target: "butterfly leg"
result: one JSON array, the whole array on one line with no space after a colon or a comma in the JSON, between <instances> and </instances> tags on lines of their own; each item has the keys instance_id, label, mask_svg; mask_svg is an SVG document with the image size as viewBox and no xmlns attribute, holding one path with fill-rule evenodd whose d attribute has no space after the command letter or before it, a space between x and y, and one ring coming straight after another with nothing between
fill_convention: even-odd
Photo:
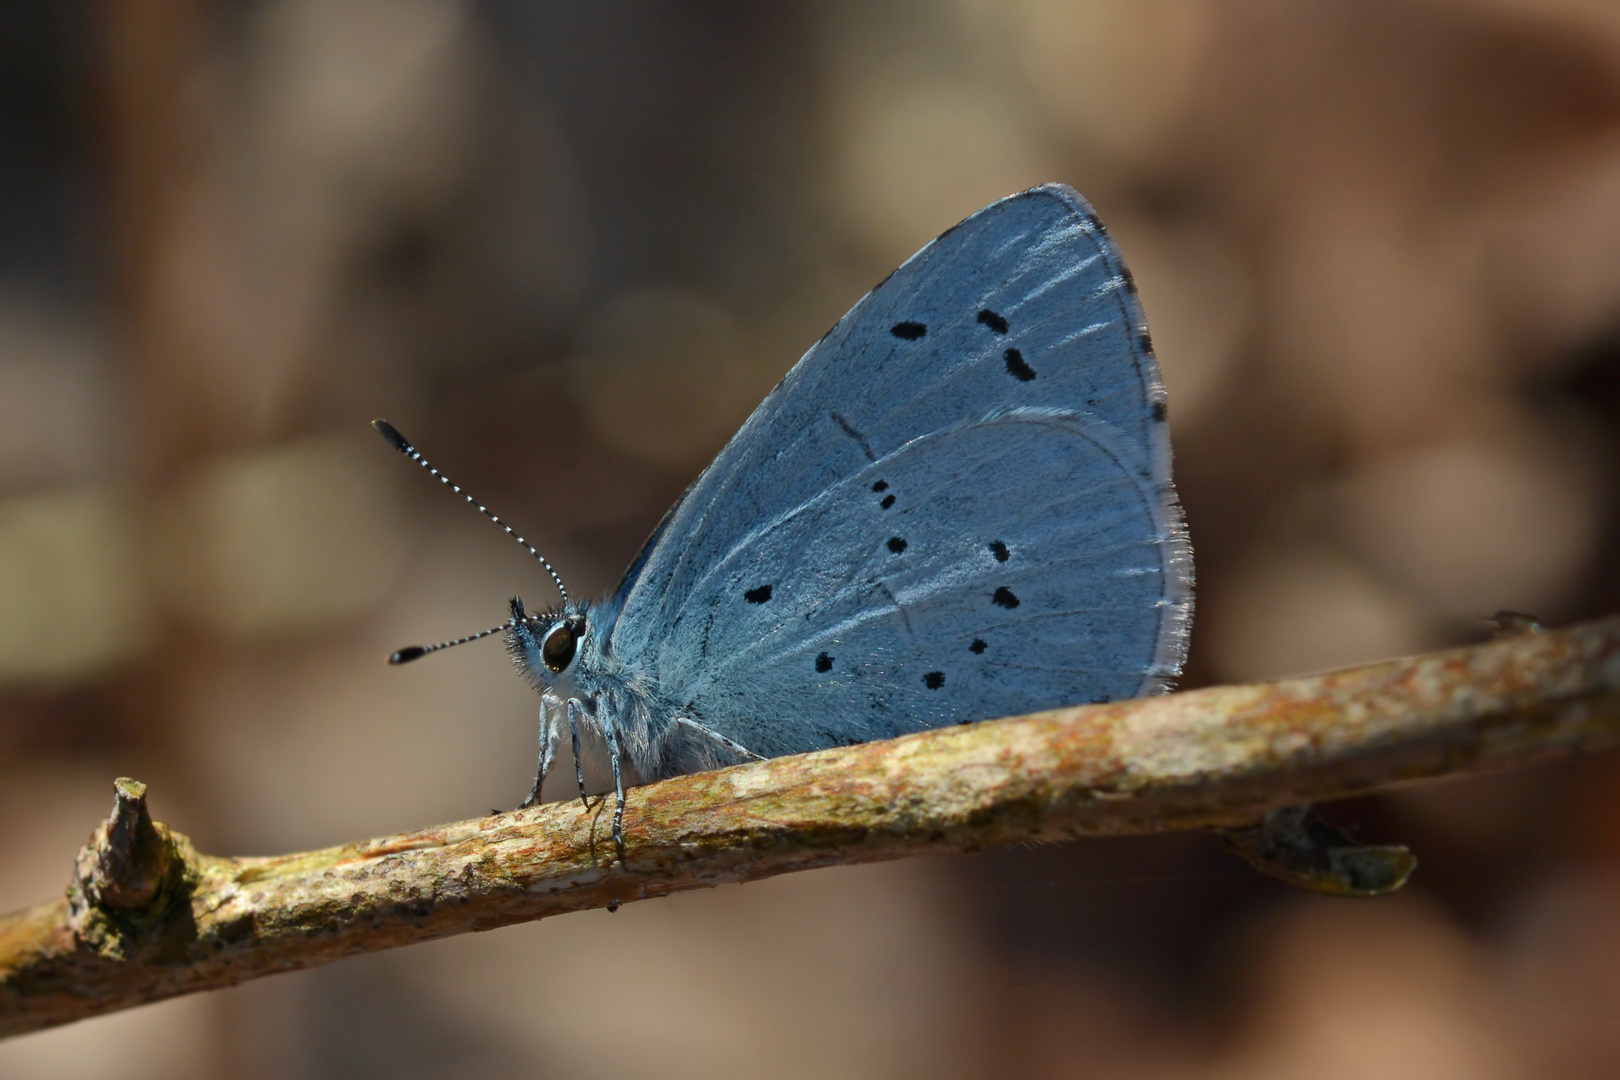
<instances>
[{"instance_id":1,"label":"butterfly leg","mask_svg":"<svg viewBox=\"0 0 1620 1080\"><path fill-rule=\"evenodd\" d=\"M745 760L765 760L765 758L751 751L730 739L711 729L687 717L678 716L673 719L671 731L676 724L695 732L707 739Z\"/></svg>"},{"instance_id":2,"label":"butterfly leg","mask_svg":"<svg viewBox=\"0 0 1620 1080\"><path fill-rule=\"evenodd\" d=\"M519 805L518 809L523 809L535 806L540 801L540 792L547 769L544 749L542 748L539 762L537 766L537 774L530 792Z\"/></svg>"},{"instance_id":3,"label":"butterfly leg","mask_svg":"<svg viewBox=\"0 0 1620 1080\"><path fill-rule=\"evenodd\" d=\"M584 806L589 807L584 781L579 730L579 715L584 711L581 703L575 698L567 701L566 709L576 770L576 776L581 800ZM615 756L615 768L618 760Z\"/></svg>"},{"instance_id":4,"label":"butterfly leg","mask_svg":"<svg viewBox=\"0 0 1620 1080\"><path fill-rule=\"evenodd\" d=\"M540 713L540 743L537 773L532 790L520 805L519 809L531 807L539 803L544 780L554 766L556 745L551 728L549 710L543 701Z\"/></svg>"},{"instance_id":5,"label":"butterfly leg","mask_svg":"<svg viewBox=\"0 0 1620 1080\"><path fill-rule=\"evenodd\" d=\"M625 793L621 772L621 755L616 726L611 716L602 716L602 727L608 747L615 786L616 800L612 829L612 833L621 865L625 860L622 827Z\"/></svg>"}]
</instances>

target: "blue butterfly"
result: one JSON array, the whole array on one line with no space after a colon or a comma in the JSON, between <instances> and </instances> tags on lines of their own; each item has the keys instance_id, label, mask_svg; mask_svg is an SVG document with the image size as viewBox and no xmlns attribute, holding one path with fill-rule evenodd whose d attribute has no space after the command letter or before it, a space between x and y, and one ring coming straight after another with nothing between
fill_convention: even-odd
<instances>
[{"instance_id":1,"label":"blue butterfly","mask_svg":"<svg viewBox=\"0 0 1620 1080\"><path fill-rule=\"evenodd\" d=\"M694 771L1078 703L1101 702L1162 691L1182 667L1192 610L1192 556L1171 477L1166 397L1134 285L1118 249L1087 203L1069 187L1051 183L993 203L926 246L863 298L795 365L661 521L611 596L591 603L571 599L551 566L514 533L555 579L563 602L533 613L516 597L502 626L443 645L401 650L393 663L503 631L514 663L540 694L540 757L534 786L523 806L535 804L568 739L580 795L615 790L614 839L621 838L624 788ZM464 496L384 420L375 423L389 441Z\"/></svg>"}]
</instances>

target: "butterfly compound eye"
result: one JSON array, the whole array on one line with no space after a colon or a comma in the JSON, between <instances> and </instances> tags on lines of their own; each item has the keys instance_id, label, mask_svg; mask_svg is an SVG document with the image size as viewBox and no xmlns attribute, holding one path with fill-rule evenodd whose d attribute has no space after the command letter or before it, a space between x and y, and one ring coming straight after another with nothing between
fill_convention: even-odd
<instances>
[{"instance_id":1,"label":"butterfly compound eye","mask_svg":"<svg viewBox=\"0 0 1620 1080\"><path fill-rule=\"evenodd\" d=\"M570 621L558 624L546 635L542 647L542 658L549 669L557 673L563 672L575 656L579 633L582 629Z\"/></svg>"}]
</instances>

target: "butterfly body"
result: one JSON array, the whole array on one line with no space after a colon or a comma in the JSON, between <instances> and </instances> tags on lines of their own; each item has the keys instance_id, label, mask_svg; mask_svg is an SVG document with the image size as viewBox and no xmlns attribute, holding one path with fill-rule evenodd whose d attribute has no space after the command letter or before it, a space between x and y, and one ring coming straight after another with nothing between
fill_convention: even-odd
<instances>
[{"instance_id":1,"label":"butterfly body","mask_svg":"<svg viewBox=\"0 0 1620 1080\"><path fill-rule=\"evenodd\" d=\"M530 615L516 599L505 633L513 661L541 693L541 756L531 803L561 761L575 760L564 786L598 793L707 768L1048 708L1159 692L1180 669L1191 613L1192 558L1172 486L1165 397L1134 287L1116 248L1087 205L1070 188L1050 184L992 204L930 244L865 297L795 366L667 515L612 595Z\"/></svg>"},{"instance_id":2,"label":"butterfly body","mask_svg":"<svg viewBox=\"0 0 1620 1080\"><path fill-rule=\"evenodd\" d=\"M682 711L679 703L664 693L653 674L620 661L608 648L605 628L611 626L612 597L597 602L569 603L530 617L516 598L506 630L507 647L515 665L541 695L541 758L535 786L527 803L539 801L541 784L560 761L576 761L580 792L594 794L616 788L613 765L616 743L620 774L617 782L629 786L729 763L731 757L718 757L718 743L705 754L687 746L675 721ZM544 653L544 633L567 633L570 623L582 627L571 660L561 672L548 665ZM573 731L569 723L569 703L574 703Z\"/></svg>"}]
</instances>

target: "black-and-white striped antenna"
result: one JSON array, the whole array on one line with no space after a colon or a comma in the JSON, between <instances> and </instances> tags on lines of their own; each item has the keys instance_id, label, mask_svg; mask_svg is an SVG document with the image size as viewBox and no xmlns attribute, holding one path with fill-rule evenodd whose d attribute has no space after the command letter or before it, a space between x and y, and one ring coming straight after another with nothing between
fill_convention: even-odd
<instances>
[{"instance_id":1,"label":"black-and-white striped antenna","mask_svg":"<svg viewBox=\"0 0 1620 1080\"><path fill-rule=\"evenodd\" d=\"M569 603L569 596L558 574L549 563L532 545L501 519L427 461L401 433L386 420L377 419L372 421L373 426L391 446L420 465L442 483L458 494L520 544L543 566L556 585L565 606ZM477 635L431 648L394 662L401 663L430 651L496 633L501 627Z\"/></svg>"},{"instance_id":2,"label":"black-and-white striped antenna","mask_svg":"<svg viewBox=\"0 0 1620 1080\"><path fill-rule=\"evenodd\" d=\"M477 640L502 632L510 625L510 620L501 625L470 635L428 646L411 646L393 652L387 662L392 665L400 665L420 658L431 653Z\"/></svg>"}]
</instances>

